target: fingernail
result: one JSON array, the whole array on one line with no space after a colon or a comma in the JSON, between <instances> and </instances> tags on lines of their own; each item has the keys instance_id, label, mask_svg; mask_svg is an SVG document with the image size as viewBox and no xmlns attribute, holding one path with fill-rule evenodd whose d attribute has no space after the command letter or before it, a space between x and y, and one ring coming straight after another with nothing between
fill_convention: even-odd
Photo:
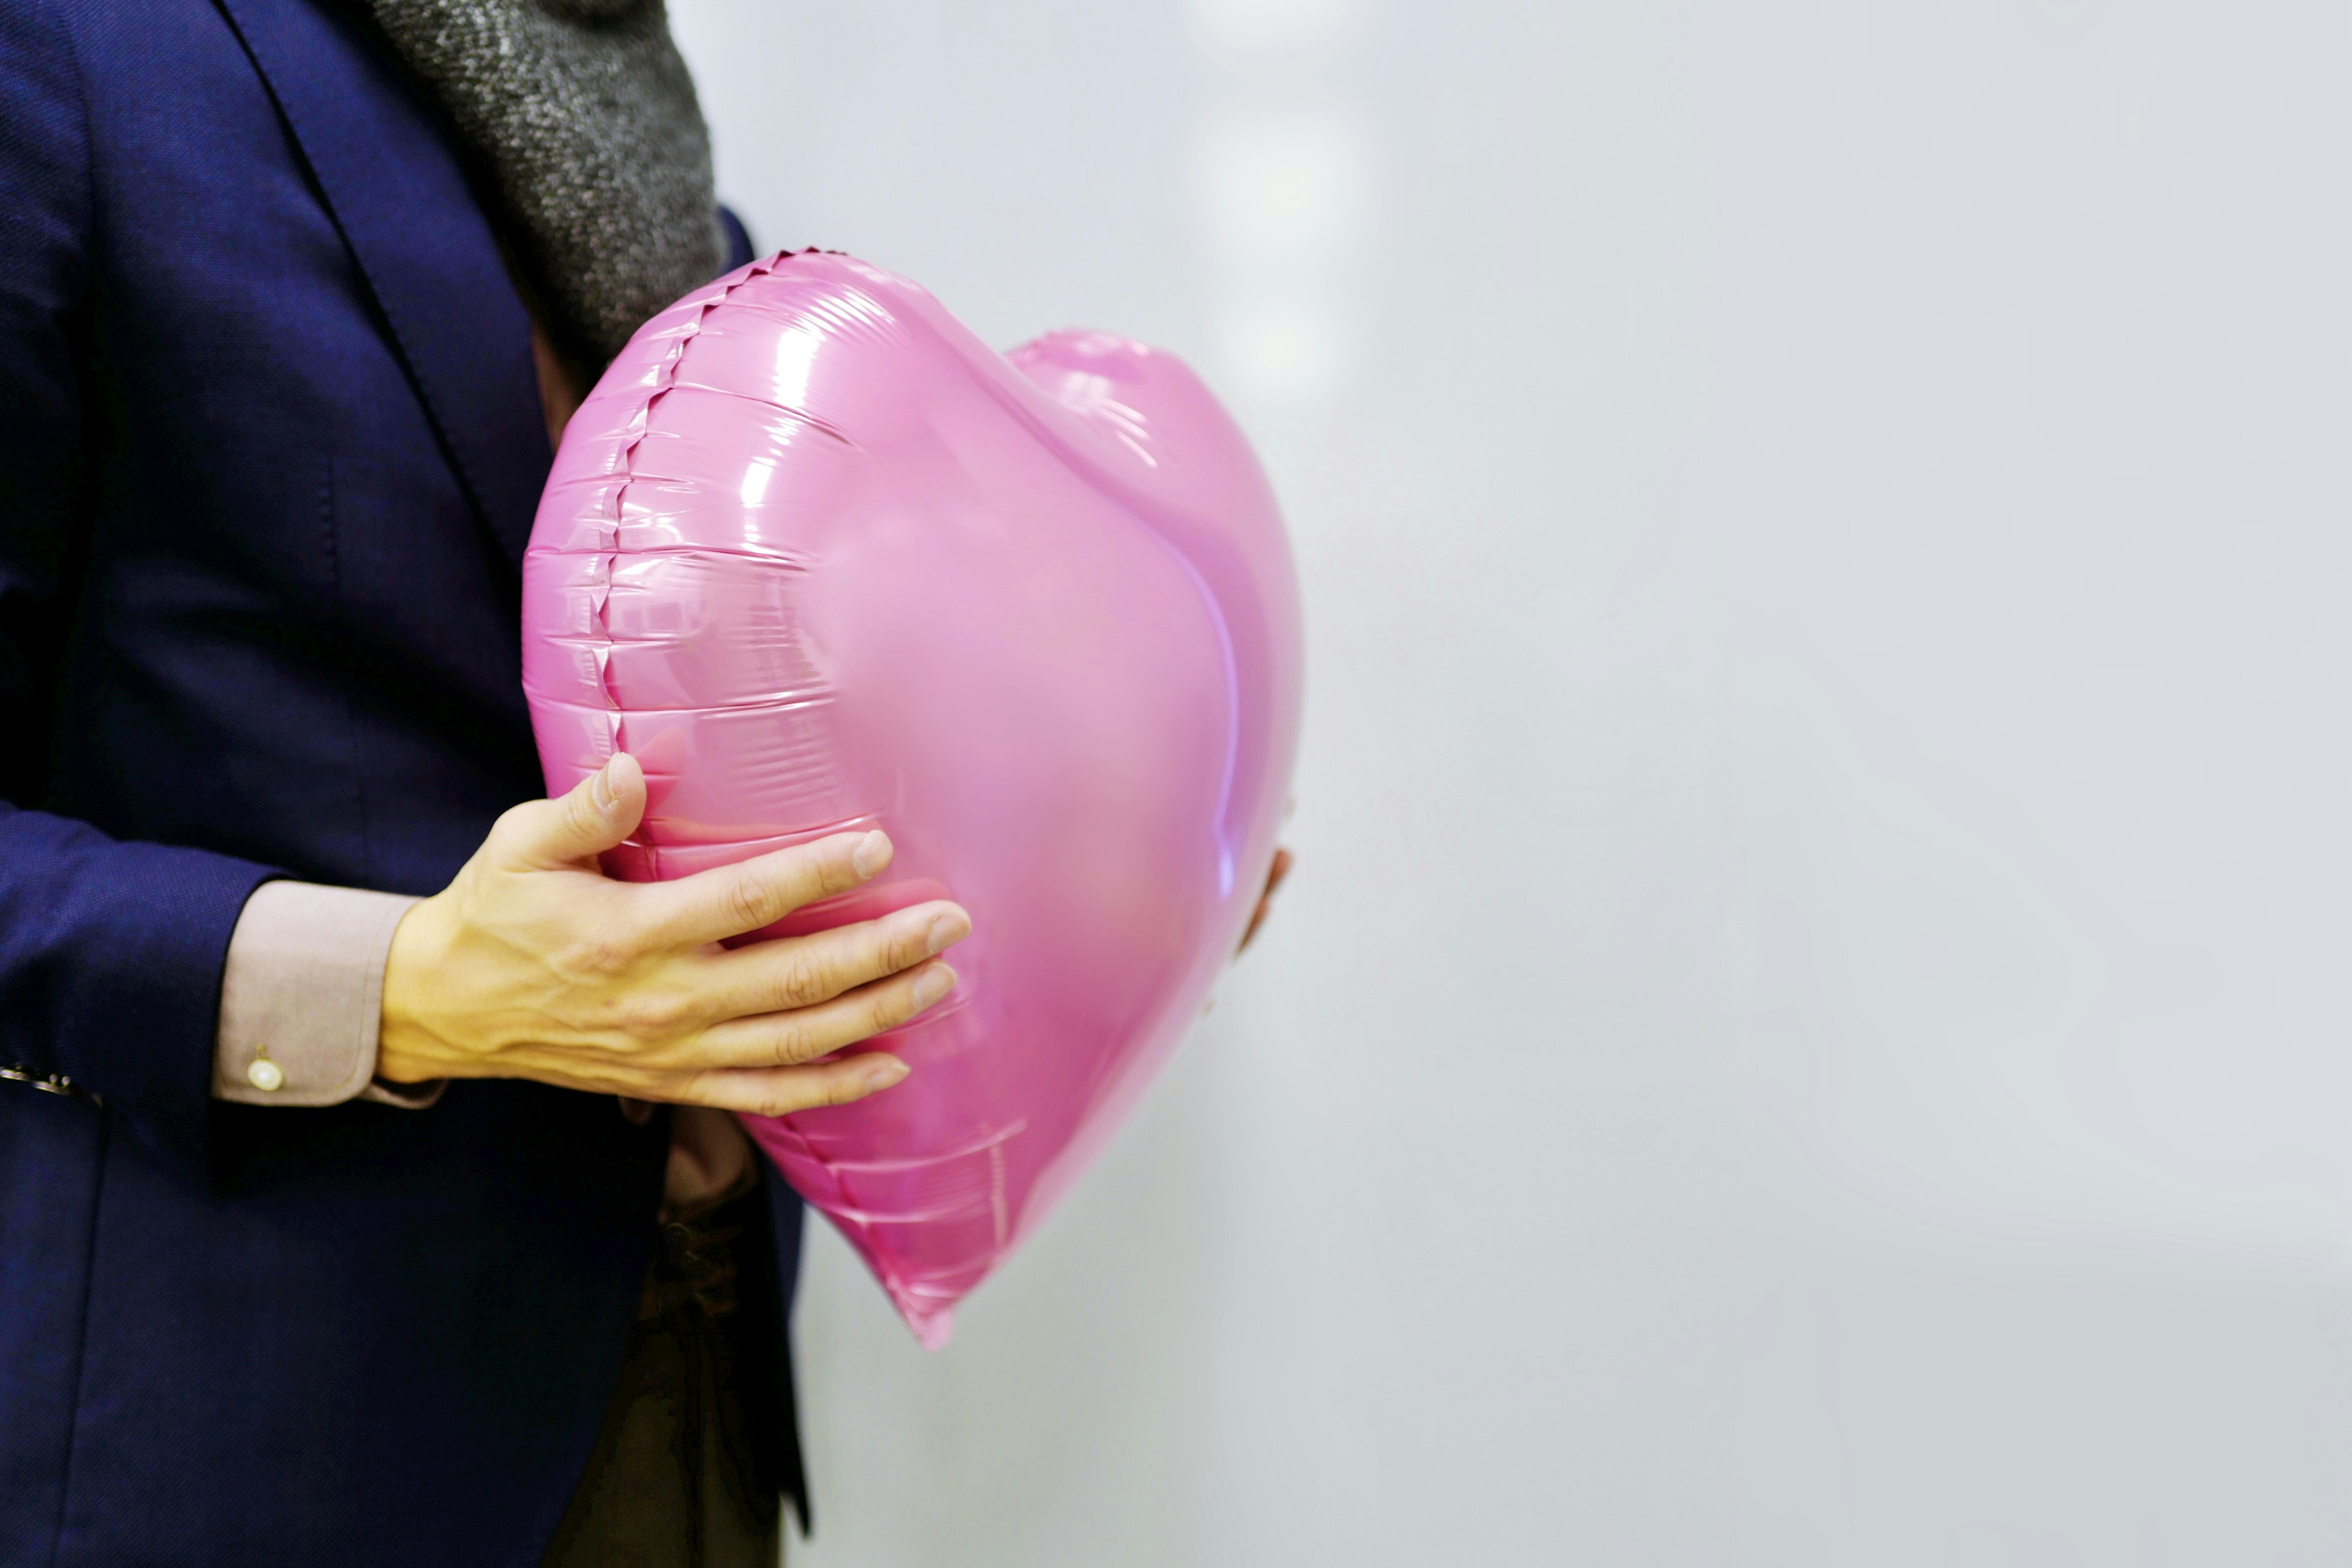
<instances>
[{"instance_id":1,"label":"fingernail","mask_svg":"<svg viewBox=\"0 0 2352 1568\"><path fill-rule=\"evenodd\" d=\"M592 776L591 786L592 798L599 812L609 813L617 805L617 798L611 787L609 777L611 764L609 761Z\"/></svg>"},{"instance_id":2,"label":"fingernail","mask_svg":"<svg viewBox=\"0 0 2352 1568\"><path fill-rule=\"evenodd\" d=\"M905 1079L910 1070L905 1062L896 1058L881 1057L866 1072L864 1081L869 1093L890 1087Z\"/></svg>"},{"instance_id":3,"label":"fingernail","mask_svg":"<svg viewBox=\"0 0 2352 1568\"><path fill-rule=\"evenodd\" d=\"M957 977L947 965L933 965L919 977L913 989L914 1001L919 1010L929 1007L945 996L952 987Z\"/></svg>"},{"instance_id":4,"label":"fingernail","mask_svg":"<svg viewBox=\"0 0 2352 1568\"><path fill-rule=\"evenodd\" d=\"M887 863L891 853L891 844L887 835L878 830L872 830L863 837L853 853L853 865L860 878L871 878Z\"/></svg>"},{"instance_id":5,"label":"fingernail","mask_svg":"<svg viewBox=\"0 0 2352 1568\"><path fill-rule=\"evenodd\" d=\"M959 910L939 916L930 922L928 934L929 952L935 954L961 941L970 934L971 923L968 916Z\"/></svg>"}]
</instances>

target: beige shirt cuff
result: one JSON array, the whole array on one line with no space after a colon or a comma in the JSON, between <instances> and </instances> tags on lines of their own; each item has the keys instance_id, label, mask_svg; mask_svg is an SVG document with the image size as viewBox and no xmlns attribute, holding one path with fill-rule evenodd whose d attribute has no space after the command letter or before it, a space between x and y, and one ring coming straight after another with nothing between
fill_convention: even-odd
<instances>
[{"instance_id":1,"label":"beige shirt cuff","mask_svg":"<svg viewBox=\"0 0 2352 1568\"><path fill-rule=\"evenodd\" d=\"M417 1108L437 1100L440 1085L379 1086L374 1083L384 970L394 931L415 898L283 880L265 883L247 900L232 937L224 968L212 1092L216 1099L249 1104L301 1107L329 1106L360 1098Z\"/></svg>"}]
</instances>

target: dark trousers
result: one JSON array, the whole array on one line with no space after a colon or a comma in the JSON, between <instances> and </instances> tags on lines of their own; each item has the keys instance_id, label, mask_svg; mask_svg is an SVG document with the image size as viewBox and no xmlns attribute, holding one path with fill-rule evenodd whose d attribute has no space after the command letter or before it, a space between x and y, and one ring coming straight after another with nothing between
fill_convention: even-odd
<instances>
[{"instance_id":1,"label":"dark trousers","mask_svg":"<svg viewBox=\"0 0 2352 1568\"><path fill-rule=\"evenodd\" d=\"M544 1563L544 1568L774 1568L781 1559L782 1475L777 1445L786 1421L768 1351L757 1342L770 1331L739 1309L747 1280L755 1280L772 1250L765 1199L757 1189L703 1215L664 1224L603 1431Z\"/></svg>"}]
</instances>

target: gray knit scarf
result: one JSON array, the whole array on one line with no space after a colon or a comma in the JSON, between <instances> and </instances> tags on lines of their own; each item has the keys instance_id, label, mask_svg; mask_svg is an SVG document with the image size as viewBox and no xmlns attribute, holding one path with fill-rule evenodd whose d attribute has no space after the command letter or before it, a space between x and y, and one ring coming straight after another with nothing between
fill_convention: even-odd
<instances>
[{"instance_id":1,"label":"gray knit scarf","mask_svg":"<svg viewBox=\"0 0 2352 1568\"><path fill-rule=\"evenodd\" d=\"M645 321L677 296L718 275L728 251L717 213L709 138L689 74L671 38L664 0L362 0L391 45L437 96L501 211L501 231L548 333L564 357L593 378Z\"/></svg>"}]
</instances>

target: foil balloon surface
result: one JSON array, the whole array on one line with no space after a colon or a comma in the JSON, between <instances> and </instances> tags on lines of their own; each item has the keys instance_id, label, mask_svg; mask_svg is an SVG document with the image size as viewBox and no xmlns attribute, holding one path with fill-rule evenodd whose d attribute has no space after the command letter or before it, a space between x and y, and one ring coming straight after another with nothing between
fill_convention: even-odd
<instances>
[{"instance_id":1,"label":"foil balloon surface","mask_svg":"<svg viewBox=\"0 0 2352 1568\"><path fill-rule=\"evenodd\" d=\"M1295 750L1302 670L1295 571L1269 487L1240 431L1176 358L1101 332L1056 332L1000 355L916 285L835 253L801 252L756 262L682 300L640 330L569 424L539 511L523 575L524 680L550 792L563 793L620 750L638 758L650 784L646 817L606 869L628 879L672 879L839 831L882 826L898 853L877 884L794 914L763 935L793 934L950 895L973 915L950 998L876 1045L903 1056L911 1076L864 1102L744 1122L795 1188L842 1229L924 1343L943 1342L953 1306L1020 1243L1080 1172L1197 1013L1236 943L1268 868Z\"/></svg>"}]
</instances>

